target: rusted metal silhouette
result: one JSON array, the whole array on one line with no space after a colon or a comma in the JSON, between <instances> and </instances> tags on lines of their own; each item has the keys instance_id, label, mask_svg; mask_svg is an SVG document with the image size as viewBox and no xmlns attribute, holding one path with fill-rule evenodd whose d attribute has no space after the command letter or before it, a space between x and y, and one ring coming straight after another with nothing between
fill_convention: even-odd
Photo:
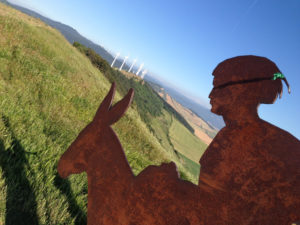
<instances>
[{"instance_id":1,"label":"rusted metal silhouette","mask_svg":"<svg viewBox=\"0 0 300 225\"><path fill-rule=\"evenodd\" d=\"M223 61L213 70L214 80L214 87L209 96L212 107L211 111L223 116L226 126L216 136L200 160L201 167L199 179L199 186L203 188L210 187L224 191L227 214L223 218L230 224L290 224L300 220L300 142L289 133L259 118L257 111L259 104L273 104L277 97L282 94L282 84L280 79L273 80L274 73L281 73L277 66L267 58L254 56L240 56Z\"/></svg>"},{"instance_id":2,"label":"rusted metal silhouette","mask_svg":"<svg viewBox=\"0 0 300 225\"><path fill-rule=\"evenodd\" d=\"M152 224L159 225L174 225L207 224L209 220L217 221L219 211L213 211L214 207L219 202L221 198L202 191L197 186L189 182L179 179L175 164L173 162L159 166L149 166L137 176L134 176L125 156L124 152L118 138L110 126L122 117L132 100L133 96L132 88L125 97L115 105L111 107L113 97L115 90L114 82L109 92L101 104L93 120L78 136L68 149L62 156L58 164L58 171L61 177L66 178L69 174L80 173L86 170L88 178L88 212L87 221L89 225L105 224L106 225L148 225ZM207 202L204 207L200 203ZM210 211L209 216L204 215Z\"/></svg>"},{"instance_id":3,"label":"rusted metal silhouette","mask_svg":"<svg viewBox=\"0 0 300 225\"><path fill-rule=\"evenodd\" d=\"M280 79L271 80L273 74L279 71L275 64L265 58L252 56L243 56L227 60L218 65L214 72L214 88L210 95L213 112L223 116L227 126L221 130L205 152L200 161L201 167L198 186L180 179L174 163L163 164L159 166L149 166L138 175L134 177L118 138L110 126L121 118L131 103L133 96L132 88L125 97L115 105L111 106L115 90L114 83L100 106L92 122L85 128L62 156L58 164L58 171L61 177L65 178L71 174L87 171L88 179L88 224L123 225L161 225L242 224L292 224L300 219L300 142L290 134L260 119L257 114L257 106L261 103L273 103L278 93L281 93L282 87Z\"/></svg>"}]
</instances>

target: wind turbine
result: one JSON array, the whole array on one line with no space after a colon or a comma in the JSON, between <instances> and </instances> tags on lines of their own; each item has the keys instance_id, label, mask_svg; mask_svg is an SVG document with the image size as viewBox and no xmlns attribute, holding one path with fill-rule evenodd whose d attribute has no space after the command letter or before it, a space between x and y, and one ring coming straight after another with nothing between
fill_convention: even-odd
<instances>
[{"instance_id":1,"label":"wind turbine","mask_svg":"<svg viewBox=\"0 0 300 225\"><path fill-rule=\"evenodd\" d=\"M118 52L115 57L111 65L112 68L113 66L113 65L118 57L119 57L120 53Z\"/></svg>"},{"instance_id":2,"label":"wind turbine","mask_svg":"<svg viewBox=\"0 0 300 225\"><path fill-rule=\"evenodd\" d=\"M137 60L138 59L134 59L134 60L129 70L127 71L130 72L131 71L133 67Z\"/></svg>"},{"instance_id":3,"label":"wind turbine","mask_svg":"<svg viewBox=\"0 0 300 225\"><path fill-rule=\"evenodd\" d=\"M128 58L130 56L126 56L124 59L123 63L122 64L119 69L119 71L121 71L123 66Z\"/></svg>"}]
</instances>

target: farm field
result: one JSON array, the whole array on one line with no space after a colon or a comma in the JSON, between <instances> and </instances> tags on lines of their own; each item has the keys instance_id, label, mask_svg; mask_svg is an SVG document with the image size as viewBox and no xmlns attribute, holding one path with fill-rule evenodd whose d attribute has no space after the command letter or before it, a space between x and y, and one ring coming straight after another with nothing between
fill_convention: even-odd
<instances>
[{"instance_id":1,"label":"farm field","mask_svg":"<svg viewBox=\"0 0 300 225\"><path fill-rule=\"evenodd\" d=\"M172 123L170 130L170 137L175 149L179 152L195 162L198 163L201 156L204 152L207 146L207 145L203 143L200 139L195 136L190 134L187 129L175 120L173 120Z\"/></svg>"}]
</instances>

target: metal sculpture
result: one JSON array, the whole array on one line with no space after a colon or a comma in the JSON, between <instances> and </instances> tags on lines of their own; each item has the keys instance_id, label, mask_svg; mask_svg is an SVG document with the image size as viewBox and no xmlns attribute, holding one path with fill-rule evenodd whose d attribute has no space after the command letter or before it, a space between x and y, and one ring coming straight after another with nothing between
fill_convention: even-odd
<instances>
[{"instance_id":1,"label":"metal sculpture","mask_svg":"<svg viewBox=\"0 0 300 225\"><path fill-rule=\"evenodd\" d=\"M276 100L277 96L282 94L282 86L281 79L285 79L287 86L289 86L284 76L274 80L275 74L281 73L275 63L264 57L252 56L239 56L224 61L217 66L213 72L214 78L214 87L209 96L212 107L211 111L223 116L226 126L219 132L200 159L201 168L199 180L199 186L204 188L208 186L225 191L226 214L223 218L230 224L290 224L300 220L300 141L287 132L259 118L257 110L260 103L271 104Z\"/></svg>"},{"instance_id":2,"label":"metal sculpture","mask_svg":"<svg viewBox=\"0 0 300 225\"><path fill-rule=\"evenodd\" d=\"M97 224L114 225L118 224L127 225L133 225L166 224L171 225L208 224L203 219L212 207L219 202L218 198L200 190L197 186L189 182L179 179L175 164L174 163L164 164L160 166L149 166L136 177L133 174L118 138L110 126L121 118L131 103L133 96L132 88L125 97L111 108L112 101L115 91L115 84L113 83L109 92L101 104L92 122L80 133L76 139L62 156L58 164L58 171L61 177L65 178L71 174L77 173L86 172L88 177L88 213L87 220L88 224L99 225ZM209 214L216 220L218 211ZM201 204L202 201L211 202L204 207Z\"/></svg>"},{"instance_id":3,"label":"metal sculpture","mask_svg":"<svg viewBox=\"0 0 300 225\"><path fill-rule=\"evenodd\" d=\"M118 224L127 225L185 225L192 224L196 225L219 224L229 225L244 224L290 224L300 220L300 142L290 134L260 119L257 114L257 107L259 103L273 103L277 94L281 92L282 88L280 79L273 80L271 76L279 71L275 64L266 58L251 56L242 56L227 60L218 65L214 72L214 88L210 95L213 112L223 116L227 126L221 130L210 145L200 160L201 168L198 186L180 179L174 163L163 164L159 166L149 166L138 175L134 177L118 138L110 126L121 118L131 103L133 96L132 88L125 97L113 106L111 106L115 90L114 83L97 111L93 121L85 128L62 156L58 164L58 171L61 177L65 178L71 174L85 172L88 176L88 224L99 225L114 225ZM271 79L259 79L269 77Z\"/></svg>"}]
</instances>

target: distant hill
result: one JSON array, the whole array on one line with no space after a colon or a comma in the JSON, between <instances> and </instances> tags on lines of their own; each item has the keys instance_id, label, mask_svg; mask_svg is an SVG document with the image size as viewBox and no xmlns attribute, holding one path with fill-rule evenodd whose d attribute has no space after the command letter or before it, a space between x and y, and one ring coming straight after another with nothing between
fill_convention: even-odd
<instances>
[{"instance_id":1,"label":"distant hill","mask_svg":"<svg viewBox=\"0 0 300 225\"><path fill-rule=\"evenodd\" d=\"M186 108L179 103L174 99L167 93L166 93L162 87L158 91L159 95L173 107L177 112L183 116L194 129L194 134L206 144L209 145L219 130L213 128L206 122L190 110Z\"/></svg>"},{"instance_id":2,"label":"distant hill","mask_svg":"<svg viewBox=\"0 0 300 225\"><path fill-rule=\"evenodd\" d=\"M225 125L223 120L222 117L212 113L209 109L201 105L186 97L177 91L172 88L168 87L165 87L166 92L175 99L181 104L187 108L191 110L204 120L210 125L215 128L220 129L224 127Z\"/></svg>"},{"instance_id":3,"label":"distant hill","mask_svg":"<svg viewBox=\"0 0 300 225\"><path fill-rule=\"evenodd\" d=\"M68 41L72 44L75 42L79 42L85 46L92 49L103 58L110 64L111 64L114 58L105 48L99 45L94 43L81 35L73 28L69 26L59 22L52 20L33 11L17 5L10 3L5 0L0 0L2 2L9 5L14 8L26 14L41 20L50 26L60 31ZM222 118L210 112L210 110L204 107L190 99L182 95L182 94L163 83L148 75L146 75L144 79L154 83L156 83L165 88L165 91L177 101L185 107L191 110L208 123L213 127L220 129L225 126ZM120 67L123 61L120 60L116 60L114 67ZM124 70L128 70L129 66L125 64L123 68Z\"/></svg>"},{"instance_id":4,"label":"distant hill","mask_svg":"<svg viewBox=\"0 0 300 225\"><path fill-rule=\"evenodd\" d=\"M199 167L199 160L207 146L208 142L196 136L199 130L198 128L202 128L201 131L205 131L204 135L215 135L216 131L211 129L203 120L201 124L197 123L190 123L187 119L191 120L191 116L187 117L176 107L174 107L174 102L166 101L146 82L137 75L123 71L119 71L110 67L105 60L98 55L91 49L87 48L79 43L75 42L73 45L81 52L88 57L91 61L103 74L108 80L116 82L121 89L121 93L125 95L129 88L134 88L135 92L134 100L141 118L166 151L180 160L184 167L189 168L189 172L193 174L195 178L198 177Z\"/></svg>"},{"instance_id":5,"label":"distant hill","mask_svg":"<svg viewBox=\"0 0 300 225\"><path fill-rule=\"evenodd\" d=\"M102 57L110 64L111 64L114 58L105 48L99 45L94 43L80 34L73 28L67 25L60 22L55 21L44 16L38 13L26 8L7 2L9 1L4 0L0 0L0 2L2 2L28 15L39 19L45 23L61 32L61 33L72 45L74 42L78 42L92 49L98 54ZM117 60L116 61L114 65L114 66L119 67L121 66L122 62L123 61ZM129 66L125 64L123 68L125 69L129 69Z\"/></svg>"},{"instance_id":6,"label":"distant hill","mask_svg":"<svg viewBox=\"0 0 300 225\"><path fill-rule=\"evenodd\" d=\"M158 80L151 76L145 76L145 80L149 82L154 89L157 90L162 87L167 94L168 94L179 103L196 114L210 125L213 129L217 129L219 130L225 126L224 122L222 117L217 115L213 113L207 108L203 106L189 98L186 97L182 94L173 88Z\"/></svg>"}]
</instances>

